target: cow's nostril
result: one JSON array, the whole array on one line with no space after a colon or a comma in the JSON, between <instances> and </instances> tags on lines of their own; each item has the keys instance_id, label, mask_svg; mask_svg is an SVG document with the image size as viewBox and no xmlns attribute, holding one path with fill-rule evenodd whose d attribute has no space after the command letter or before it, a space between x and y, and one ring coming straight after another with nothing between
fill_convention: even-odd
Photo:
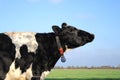
<instances>
[{"instance_id":1,"label":"cow's nostril","mask_svg":"<svg viewBox=\"0 0 120 80\"><path fill-rule=\"evenodd\" d=\"M95 37L94 34L91 34L91 41L93 41Z\"/></svg>"},{"instance_id":2,"label":"cow's nostril","mask_svg":"<svg viewBox=\"0 0 120 80\"><path fill-rule=\"evenodd\" d=\"M93 41L95 36L93 35L95 34L90 34L88 41L89 42Z\"/></svg>"}]
</instances>

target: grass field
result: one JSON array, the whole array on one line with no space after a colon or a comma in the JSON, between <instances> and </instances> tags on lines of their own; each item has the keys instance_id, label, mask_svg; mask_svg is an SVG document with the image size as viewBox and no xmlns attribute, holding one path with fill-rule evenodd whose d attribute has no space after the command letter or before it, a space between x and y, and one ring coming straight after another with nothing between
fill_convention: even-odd
<instances>
[{"instance_id":1,"label":"grass field","mask_svg":"<svg viewBox=\"0 0 120 80\"><path fill-rule=\"evenodd\" d=\"M120 69L55 69L53 70L52 70L45 80L120 80Z\"/></svg>"}]
</instances>

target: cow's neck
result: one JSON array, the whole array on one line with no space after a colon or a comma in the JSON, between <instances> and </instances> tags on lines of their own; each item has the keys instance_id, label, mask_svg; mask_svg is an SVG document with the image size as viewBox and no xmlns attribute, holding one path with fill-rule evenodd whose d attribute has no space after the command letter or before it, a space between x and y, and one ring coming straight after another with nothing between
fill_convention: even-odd
<instances>
[{"instance_id":1,"label":"cow's neck","mask_svg":"<svg viewBox=\"0 0 120 80\"><path fill-rule=\"evenodd\" d=\"M56 42L56 37L54 33L49 33L47 34L36 34L36 40L38 44L38 49L36 51L36 57L33 63L33 67L32 68L34 77L35 76L39 76L43 73L41 72L48 71L49 71L53 68L60 57L61 55L58 48L58 44ZM59 40L60 44L63 49L64 52L66 48L65 47L65 46L63 42L65 41L61 41L62 39L61 35L60 37L59 35Z\"/></svg>"}]
</instances>

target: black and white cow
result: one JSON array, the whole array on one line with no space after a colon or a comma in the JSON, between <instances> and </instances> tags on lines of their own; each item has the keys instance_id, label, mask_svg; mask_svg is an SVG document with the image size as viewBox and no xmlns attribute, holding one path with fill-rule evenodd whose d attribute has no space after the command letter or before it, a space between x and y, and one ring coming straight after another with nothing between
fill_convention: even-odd
<instances>
[{"instance_id":1,"label":"black and white cow","mask_svg":"<svg viewBox=\"0 0 120 80\"><path fill-rule=\"evenodd\" d=\"M10 32L0 33L0 80L44 80L44 78L51 70L55 65L58 60L63 54L67 49L71 49L76 48L82 46L87 43L93 41L94 37L94 35L84 31L76 28L72 26L70 26L65 23L63 23L61 28L55 25L56 26L52 26L52 28L54 32L48 33L42 33L24 32Z\"/></svg>"}]
</instances>

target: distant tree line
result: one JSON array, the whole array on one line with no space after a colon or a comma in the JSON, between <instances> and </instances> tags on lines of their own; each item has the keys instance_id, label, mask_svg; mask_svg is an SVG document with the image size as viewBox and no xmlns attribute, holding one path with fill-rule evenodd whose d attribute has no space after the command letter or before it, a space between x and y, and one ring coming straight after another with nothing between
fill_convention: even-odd
<instances>
[{"instance_id":1,"label":"distant tree line","mask_svg":"<svg viewBox=\"0 0 120 80\"><path fill-rule=\"evenodd\" d=\"M84 66L69 66L65 67L61 66L57 66L53 69L120 69L120 66L115 67L113 66L90 66L92 67Z\"/></svg>"}]
</instances>

